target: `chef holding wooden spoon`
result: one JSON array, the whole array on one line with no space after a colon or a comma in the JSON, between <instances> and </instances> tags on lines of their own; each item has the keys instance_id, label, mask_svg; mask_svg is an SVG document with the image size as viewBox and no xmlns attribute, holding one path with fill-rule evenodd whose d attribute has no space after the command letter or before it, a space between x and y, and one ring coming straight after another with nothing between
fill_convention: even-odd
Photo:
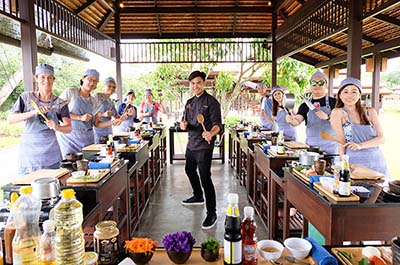
<instances>
[{"instance_id":1,"label":"chef holding wooden spoon","mask_svg":"<svg viewBox=\"0 0 400 265\"><path fill-rule=\"evenodd\" d=\"M217 220L216 207L216 198L214 186L211 177L211 163L215 140L222 127L221 118L221 111L219 102L211 95L205 91L205 82L206 76L205 72L195 71L189 75L190 87L192 91L195 95L187 101L180 126L181 130L188 130L189 138L185 155L186 160L185 171L191 184L193 191L193 196L187 199L182 201L182 205L201 205L206 203L207 215L202 224L202 229L210 229L215 226ZM204 202L203 192L206 198Z\"/></svg>"},{"instance_id":2,"label":"chef holding wooden spoon","mask_svg":"<svg viewBox=\"0 0 400 265\"><path fill-rule=\"evenodd\" d=\"M24 129L20 144L18 170L20 176L41 169L58 169L62 160L60 148L56 136L56 131L62 133L70 133L72 129L69 110L67 104L61 104L62 100L53 94L52 90L55 78L54 75L54 70L52 66L45 64L41 64L36 67L34 78L36 87L35 92L23 92L18 99L12 108L7 120L9 124L17 123L23 121L25 122Z\"/></svg>"}]
</instances>

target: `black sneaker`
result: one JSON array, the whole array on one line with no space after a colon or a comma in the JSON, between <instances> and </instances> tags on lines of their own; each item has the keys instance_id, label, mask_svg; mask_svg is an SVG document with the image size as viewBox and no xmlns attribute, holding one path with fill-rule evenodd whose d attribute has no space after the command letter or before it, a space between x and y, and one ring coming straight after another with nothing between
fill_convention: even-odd
<instances>
[{"instance_id":1,"label":"black sneaker","mask_svg":"<svg viewBox=\"0 0 400 265\"><path fill-rule=\"evenodd\" d=\"M204 199L202 198L198 198L194 196L191 197L187 199L182 201L182 205L203 205L204 203Z\"/></svg>"},{"instance_id":2,"label":"black sneaker","mask_svg":"<svg viewBox=\"0 0 400 265\"><path fill-rule=\"evenodd\" d=\"M210 229L214 227L217 221L217 216L214 212L213 214L207 214L207 215L204 221L203 220L202 229L208 230L206 229Z\"/></svg>"}]
</instances>

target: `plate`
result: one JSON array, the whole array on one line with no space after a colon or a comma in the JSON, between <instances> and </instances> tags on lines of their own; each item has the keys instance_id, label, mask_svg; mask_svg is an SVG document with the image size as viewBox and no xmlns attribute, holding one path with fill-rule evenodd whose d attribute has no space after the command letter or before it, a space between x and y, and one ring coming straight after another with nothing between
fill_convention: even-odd
<instances>
[{"instance_id":1,"label":"plate","mask_svg":"<svg viewBox=\"0 0 400 265\"><path fill-rule=\"evenodd\" d=\"M394 200L395 201L400 201L400 194L396 194L391 192L389 189L389 187L383 187L383 191L385 195L389 198Z\"/></svg>"}]
</instances>

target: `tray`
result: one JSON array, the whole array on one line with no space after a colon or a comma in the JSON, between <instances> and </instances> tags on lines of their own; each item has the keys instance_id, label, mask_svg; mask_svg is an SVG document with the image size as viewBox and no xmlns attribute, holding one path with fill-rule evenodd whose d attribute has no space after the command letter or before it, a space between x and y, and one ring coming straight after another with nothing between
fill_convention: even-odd
<instances>
[{"instance_id":1,"label":"tray","mask_svg":"<svg viewBox=\"0 0 400 265\"><path fill-rule=\"evenodd\" d=\"M350 173L351 179L381 179L385 177L384 175L380 173L366 167L360 165L352 164L350 168L351 168L351 172Z\"/></svg>"},{"instance_id":2,"label":"tray","mask_svg":"<svg viewBox=\"0 0 400 265\"><path fill-rule=\"evenodd\" d=\"M336 258L343 264L347 265L358 264L358 263L364 256L362 255L362 251L363 247L340 247L336 248L332 248L331 251ZM379 246L378 249L380 250L382 258L384 259L387 265L392 265L392 260L391 255L392 257L392 252L389 246ZM337 254L338 250L343 251L344 251L353 255L353 259L352 259L351 263L345 261L341 256Z\"/></svg>"},{"instance_id":3,"label":"tray","mask_svg":"<svg viewBox=\"0 0 400 265\"><path fill-rule=\"evenodd\" d=\"M293 157L293 155L290 155L286 153L284 154L278 154L270 149L269 148L267 152L269 152L267 153L274 157Z\"/></svg>"},{"instance_id":4,"label":"tray","mask_svg":"<svg viewBox=\"0 0 400 265\"><path fill-rule=\"evenodd\" d=\"M86 146L81 149L83 150L81 151L86 152L84 151L89 152L87 151L92 152L98 152L102 149L100 148L106 145L104 144L91 144L93 145Z\"/></svg>"},{"instance_id":5,"label":"tray","mask_svg":"<svg viewBox=\"0 0 400 265\"><path fill-rule=\"evenodd\" d=\"M303 173L299 171L294 168L293 167L293 171L292 171L294 175L307 184L311 183L310 182L310 180L308 176Z\"/></svg>"},{"instance_id":6,"label":"tray","mask_svg":"<svg viewBox=\"0 0 400 265\"><path fill-rule=\"evenodd\" d=\"M293 141L287 141L289 142L284 142L284 145L289 148L292 149L307 149L309 146L308 145L301 142Z\"/></svg>"},{"instance_id":7,"label":"tray","mask_svg":"<svg viewBox=\"0 0 400 265\"><path fill-rule=\"evenodd\" d=\"M92 176L95 173L93 172L97 172L100 174L95 174L95 177L87 178L88 177L81 178L77 178L69 177L66 182L67 182L67 184L89 183L96 183L98 182L107 175L110 171L109 169L105 169L95 170L90 169L87 171L91 173Z\"/></svg>"},{"instance_id":8,"label":"tray","mask_svg":"<svg viewBox=\"0 0 400 265\"><path fill-rule=\"evenodd\" d=\"M323 195L331 202L336 203L356 202L359 202L361 198L353 193L348 197L341 197L338 195L333 193L329 190L324 187L320 182L316 182L314 183L313 184L314 188Z\"/></svg>"},{"instance_id":9,"label":"tray","mask_svg":"<svg viewBox=\"0 0 400 265\"><path fill-rule=\"evenodd\" d=\"M16 185L29 185L35 180L39 178L50 177L59 178L69 173L69 170L65 169L42 169L33 172L24 176L20 178L15 179L12 183Z\"/></svg>"}]
</instances>

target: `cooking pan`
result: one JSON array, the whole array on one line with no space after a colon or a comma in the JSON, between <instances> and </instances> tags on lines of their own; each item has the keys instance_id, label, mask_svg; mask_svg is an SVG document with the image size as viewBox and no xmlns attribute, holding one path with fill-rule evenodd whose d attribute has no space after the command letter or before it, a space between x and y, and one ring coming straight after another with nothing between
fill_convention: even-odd
<instances>
[{"instance_id":1,"label":"cooking pan","mask_svg":"<svg viewBox=\"0 0 400 265\"><path fill-rule=\"evenodd\" d=\"M295 98L294 94L289 93L284 95L282 105L283 105L285 110L288 112L294 108L295 104Z\"/></svg>"},{"instance_id":2,"label":"cooking pan","mask_svg":"<svg viewBox=\"0 0 400 265\"><path fill-rule=\"evenodd\" d=\"M79 152L75 153L69 153L65 155L65 159L70 161L74 162L78 160L81 160L83 157L83 153Z\"/></svg>"}]
</instances>

